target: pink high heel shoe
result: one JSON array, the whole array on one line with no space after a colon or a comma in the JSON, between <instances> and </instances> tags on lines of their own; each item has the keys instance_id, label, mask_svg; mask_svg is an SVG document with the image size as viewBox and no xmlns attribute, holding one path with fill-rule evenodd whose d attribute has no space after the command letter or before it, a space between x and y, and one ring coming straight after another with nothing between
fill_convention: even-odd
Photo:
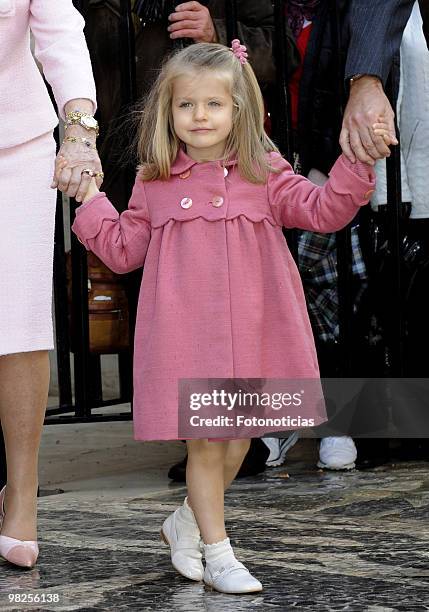
<instances>
[{"instance_id":1,"label":"pink high heel shoe","mask_svg":"<svg viewBox=\"0 0 429 612\"><path fill-rule=\"evenodd\" d=\"M31 569L36 563L39 552L38 543L35 541L23 541L6 536L0 535L0 556L4 558L7 561L17 566ZM4 501L6 486L0 491L0 531L2 526L5 514L4 505Z\"/></svg>"}]
</instances>

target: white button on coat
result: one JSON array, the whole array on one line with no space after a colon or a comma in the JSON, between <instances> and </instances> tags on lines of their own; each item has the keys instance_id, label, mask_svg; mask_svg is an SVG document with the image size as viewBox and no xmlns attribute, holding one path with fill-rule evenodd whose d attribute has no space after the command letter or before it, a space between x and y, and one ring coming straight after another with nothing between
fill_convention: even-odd
<instances>
[{"instance_id":1,"label":"white button on coat","mask_svg":"<svg viewBox=\"0 0 429 612\"><path fill-rule=\"evenodd\" d=\"M224 198L220 196L215 196L212 200L212 204L214 207L218 207L222 206L224 202Z\"/></svg>"},{"instance_id":2,"label":"white button on coat","mask_svg":"<svg viewBox=\"0 0 429 612\"><path fill-rule=\"evenodd\" d=\"M189 209L192 205L193 203L191 198L187 197L186 197L182 199L180 203L181 207L185 209Z\"/></svg>"}]
</instances>

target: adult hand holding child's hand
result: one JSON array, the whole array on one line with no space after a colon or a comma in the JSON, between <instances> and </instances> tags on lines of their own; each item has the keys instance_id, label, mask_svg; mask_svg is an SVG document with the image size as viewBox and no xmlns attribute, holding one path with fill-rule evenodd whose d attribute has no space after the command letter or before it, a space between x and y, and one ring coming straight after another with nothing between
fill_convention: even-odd
<instances>
[{"instance_id":1,"label":"adult hand holding child's hand","mask_svg":"<svg viewBox=\"0 0 429 612\"><path fill-rule=\"evenodd\" d=\"M382 117L387 126L390 144L398 144L395 134L394 114L388 99L385 94L380 80L376 77L365 75L351 85L349 100L345 110L340 138L340 144L346 157L353 163L357 160L374 166L376 160L389 156L390 152L385 139L380 135L374 133L373 126Z\"/></svg>"},{"instance_id":2,"label":"adult hand holding child's hand","mask_svg":"<svg viewBox=\"0 0 429 612\"><path fill-rule=\"evenodd\" d=\"M82 171L81 180L78 192L75 199L78 201L86 202L87 201L99 192L98 183L102 183L102 178L96 179L91 173ZM62 156L60 151L56 159L55 166L55 176L61 177L65 171L69 169L68 160ZM61 190L60 186L57 187Z\"/></svg>"},{"instance_id":3,"label":"adult hand holding child's hand","mask_svg":"<svg viewBox=\"0 0 429 612\"><path fill-rule=\"evenodd\" d=\"M97 186L100 187L103 180L101 162L97 150L93 148L89 148L84 142L80 142L77 137L75 142L64 141L62 145L57 157L54 176L51 186L53 189L57 188L70 197L75 197L77 201L82 201L87 192L92 176L84 170L91 170L95 176Z\"/></svg>"}]
</instances>

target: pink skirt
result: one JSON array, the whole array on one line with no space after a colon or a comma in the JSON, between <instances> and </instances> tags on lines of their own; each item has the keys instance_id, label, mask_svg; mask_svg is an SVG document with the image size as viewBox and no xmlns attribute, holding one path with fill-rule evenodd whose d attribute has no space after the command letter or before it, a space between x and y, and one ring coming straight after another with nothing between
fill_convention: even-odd
<instances>
[{"instance_id":1,"label":"pink skirt","mask_svg":"<svg viewBox=\"0 0 429 612\"><path fill-rule=\"evenodd\" d=\"M47 133L28 142L14 147L0 150L0 355L53 348L52 299L52 280L56 191L50 188L53 173L55 156L55 143L52 133Z\"/></svg>"}]
</instances>

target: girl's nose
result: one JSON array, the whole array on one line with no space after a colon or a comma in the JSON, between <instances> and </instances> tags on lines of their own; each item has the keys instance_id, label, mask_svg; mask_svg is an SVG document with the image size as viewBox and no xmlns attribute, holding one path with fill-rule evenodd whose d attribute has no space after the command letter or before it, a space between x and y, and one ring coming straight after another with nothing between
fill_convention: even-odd
<instances>
[{"instance_id":1,"label":"girl's nose","mask_svg":"<svg viewBox=\"0 0 429 612\"><path fill-rule=\"evenodd\" d=\"M205 106L203 104L201 105L197 105L195 106L194 115L194 120L199 121L206 119L207 115Z\"/></svg>"}]
</instances>

